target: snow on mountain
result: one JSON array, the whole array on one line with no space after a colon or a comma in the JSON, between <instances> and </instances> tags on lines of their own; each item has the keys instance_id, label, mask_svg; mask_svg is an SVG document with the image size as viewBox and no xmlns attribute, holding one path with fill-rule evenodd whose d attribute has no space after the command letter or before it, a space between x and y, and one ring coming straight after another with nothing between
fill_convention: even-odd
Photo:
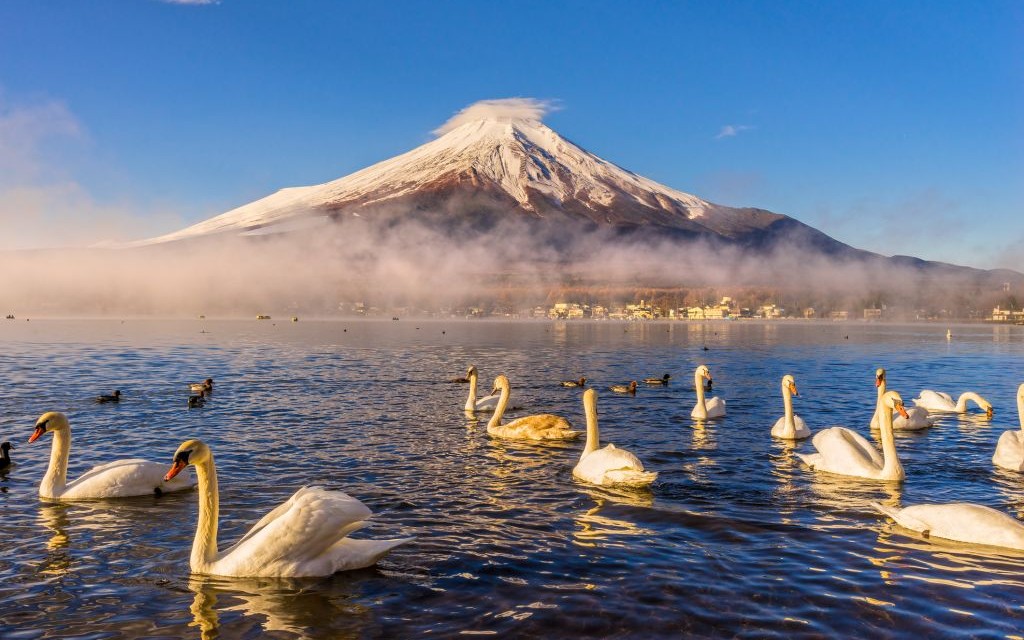
<instances>
[{"instance_id":1,"label":"snow on mountain","mask_svg":"<svg viewBox=\"0 0 1024 640\"><path fill-rule=\"evenodd\" d=\"M450 122L452 126L439 129L440 136L429 143L331 182L313 186L288 188L174 233L134 244L150 244L221 233L252 233L318 216L371 215L374 210L408 206L427 196L447 198L456 193L485 193L514 212L541 219L560 213L601 224L633 226L654 225L691 233L731 237L761 230L787 216L751 209L734 209L713 204L693 195L675 190L621 168L577 146L542 123L537 109L484 109L477 117L471 107Z\"/></svg>"}]
</instances>

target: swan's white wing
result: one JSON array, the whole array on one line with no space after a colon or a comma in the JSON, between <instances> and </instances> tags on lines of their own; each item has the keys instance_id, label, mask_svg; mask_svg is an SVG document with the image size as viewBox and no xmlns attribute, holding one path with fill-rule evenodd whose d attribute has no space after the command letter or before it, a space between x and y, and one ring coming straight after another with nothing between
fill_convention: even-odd
<instances>
[{"instance_id":1,"label":"swan's white wing","mask_svg":"<svg viewBox=\"0 0 1024 640\"><path fill-rule=\"evenodd\" d=\"M956 404L949 394L925 389L921 391L918 398L912 399L915 405L929 410L944 411L952 411L956 409Z\"/></svg>"},{"instance_id":2,"label":"swan's white wing","mask_svg":"<svg viewBox=\"0 0 1024 640\"><path fill-rule=\"evenodd\" d=\"M333 566L333 556L327 551L349 533L359 528L371 514L370 510L358 500L339 491L328 491L318 487L305 487L262 519L237 543L223 552L208 570L216 575L293 577L331 574L336 570Z\"/></svg>"},{"instance_id":3,"label":"swan's white wing","mask_svg":"<svg viewBox=\"0 0 1024 640\"><path fill-rule=\"evenodd\" d=\"M477 400L475 404L475 411L494 411L500 398L500 394L492 394Z\"/></svg>"},{"instance_id":4,"label":"swan's white wing","mask_svg":"<svg viewBox=\"0 0 1024 640\"><path fill-rule=\"evenodd\" d=\"M726 414L726 404L723 398L715 396L706 401L706 407L709 418L724 417Z\"/></svg>"},{"instance_id":5,"label":"swan's white wing","mask_svg":"<svg viewBox=\"0 0 1024 640\"><path fill-rule=\"evenodd\" d=\"M929 416L929 411L925 408L920 406L916 406L908 409L907 408L908 418L905 418L901 415L893 415L893 428L896 430L919 430L933 426L935 419Z\"/></svg>"},{"instance_id":6,"label":"swan's white wing","mask_svg":"<svg viewBox=\"0 0 1024 640\"><path fill-rule=\"evenodd\" d=\"M621 484L635 486L642 486L652 483L657 476L657 472L645 472L642 462L632 453L609 444L605 447L594 451L582 457L574 469L574 475L579 478L598 485L606 485Z\"/></svg>"},{"instance_id":7,"label":"swan's white wing","mask_svg":"<svg viewBox=\"0 0 1024 640\"><path fill-rule=\"evenodd\" d=\"M804 420L799 415L794 415L794 420L795 430L794 434L790 434L786 428L785 416L779 418L771 429L771 436L786 439L802 439L810 436L811 433Z\"/></svg>"},{"instance_id":8,"label":"swan's white wing","mask_svg":"<svg viewBox=\"0 0 1024 640\"><path fill-rule=\"evenodd\" d=\"M820 431L813 436L812 443L819 455L815 457L809 456L800 456L808 465L818 470L844 475L864 477L875 477L883 466L884 462L881 456L871 443L855 432L844 427L832 427Z\"/></svg>"},{"instance_id":9,"label":"swan's white wing","mask_svg":"<svg viewBox=\"0 0 1024 640\"><path fill-rule=\"evenodd\" d=\"M503 425L488 427L488 433L495 437L511 439L544 440L564 440L577 438L581 432L572 430L571 425L565 418L550 414L536 414L522 417Z\"/></svg>"},{"instance_id":10,"label":"swan's white wing","mask_svg":"<svg viewBox=\"0 0 1024 640\"><path fill-rule=\"evenodd\" d=\"M898 524L933 537L974 544L979 544L1024 550L1024 526L1020 522L1004 513L985 506L971 503L952 503L932 505L915 505L897 511L883 508L883 512L891 516Z\"/></svg>"},{"instance_id":11,"label":"swan's white wing","mask_svg":"<svg viewBox=\"0 0 1024 640\"><path fill-rule=\"evenodd\" d=\"M992 460L993 464L1002 468L1014 471L1024 471L1024 433L1019 429L1005 431L999 438Z\"/></svg>"},{"instance_id":12,"label":"swan's white wing","mask_svg":"<svg viewBox=\"0 0 1024 640\"><path fill-rule=\"evenodd\" d=\"M66 486L59 498L68 500L110 498L153 495L158 488L163 492L175 491L189 488L194 485L195 481L191 473L183 473L168 483L163 480L167 470L166 464L137 459L123 459L94 467Z\"/></svg>"}]
</instances>

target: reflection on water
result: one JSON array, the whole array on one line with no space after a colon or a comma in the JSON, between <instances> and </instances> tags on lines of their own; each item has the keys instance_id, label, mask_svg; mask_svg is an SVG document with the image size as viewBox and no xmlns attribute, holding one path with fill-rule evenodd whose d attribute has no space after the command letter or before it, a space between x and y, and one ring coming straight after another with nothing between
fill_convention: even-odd
<instances>
[{"instance_id":1,"label":"reflection on water","mask_svg":"<svg viewBox=\"0 0 1024 640\"><path fill-rule=\"evenodd\" d=\"M371 609L351 599L352 594L341 593L329 580L245 579L232 579L195 575L188 580L188 588L195 594L189 609L194 619L189 625L199 629L201 639L208 639L233 637L233 629L256 624L262 632L283 632L304 638L312 635L339 638L358 638L373 625L373 615ZM243 617L241 621L234 620L239 616Z\"/></svg>"},{"instance_id":2,"label":"reflection on water","mask_svg":"<svg viewBox=\"0 0 1024 640\"><path fill-rule=\"evenodd\" d=\"M957 327L949 343L943 326L812 323L322 322L283 323L119 321L43 321L0 327L0 372L20 383L0 388L8 434L27 430L44 410L63 409L76 427L69 477L108 460L131 457L168 461L180 442L198 436L214 448L221 487L221 540L233 540L302 485L319 484L365 501L376 515L358 537L416 536L372 569L305 581L230 580L190 575L188 564L199 500L195 493L67 505L39 501L36 491L49 457L49 447L19 447L18 465L0 475L5 553L0 555L1 636L59 638L88 633L96 637L335 638L495 635L511 637L966 637L1020 634L1024 588L1019 554L923 539L896 526L872 507L964 500L985 504L1024 519L1024 475L994 468L989 460L1002 429L979 413L942 415L931 430L897 434L896 445L908 478L900 485L811 472L797 457L813 445L770 438L770 427L779 416L778 379L786 371L798 376L804 416L812 430L843 423L866 435L874 401L873 372L882 365L902 389L973 388L994 403L997 416L1013 415L1017 385L1024 379L1024 327ZM669 371L670 385L638 389L636 396L602 395L601 412L607 440L636 454L660 478L645 492L592 487L571 476L584 442L524 443L491 439L484 428L490 414L464 414L465 387L444 382L471 361L490 375L503 371L514 380L517 404L585 424L579 391L560 388L557 381L585 374L595 388ZM715 394L728 399L730 415L722 420L692 421L691 373L704 362L715 374ZM218 389L200 412L186 410L187 381L216 378ZM115 407L93 404L93 395L119 387L126 399Z\"/></svg>"},{"instance_id":3,"label":"reflection on water","mask_svg":"<svg viewBox=\"0 0 1024 640\"><path fill-rule=\"evenodd\" d=\"M38 570L42 574L55 577L60 577L69 571L71 564L71 558L67 550L69 539L67 532L68 525L67 506L56 504L45 504L39 507L38 521L50 534L46 541L47 555Z\"/></svg>"}]
</instances>

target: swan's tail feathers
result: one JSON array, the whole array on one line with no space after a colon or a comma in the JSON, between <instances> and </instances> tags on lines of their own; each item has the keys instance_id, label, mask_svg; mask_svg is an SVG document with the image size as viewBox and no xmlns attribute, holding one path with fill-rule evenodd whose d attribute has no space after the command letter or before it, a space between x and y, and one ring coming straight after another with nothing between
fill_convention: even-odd
<instances>
[{"instance_id":1,"label":"swan's tail feathers","mask_svg":"<svg viewBox=\"0 0 1024 640\"><path fill-rule=\"evenodd\" d=\"M821 456L821 453L805 454L798 453L796 454L804 464L813 469L814 469L820 460Z\"/></svg>"},{"instance_id":2,"label":"swan's tail feathers","mask_svg":"<svg viewBox=\"0 0 1024 640\"><path fill-rule=\"evenodd\" d=\"M396 547L414 540L416 538L388 539L383 540L363 539L352 539L347 537L338 541L331 549L331 554L334 560L334 572L364 568L374 565L384 556Z\"/></svg>"},{"instance_id":3,"label":"swan's tail feathers","mask_svg":"<svg viewBox=\"0 0 1024 640\"><path fill-rule=\"evenodd\" d=\"M896 523L905 528L927 535L931 528L928 524L917 519L907 514L905 509L896 509L885 506L877 502L871 502L871 505L879 511L893 519Z\"/></svg>"},{"instance_id":4,"label":"swan's tail feathers","mask_svg":"<svg viewBox=\"0 0 1024 640\"><path fill-rule=\"evenodd\" d=\"M653 483L658 476L658 472L639 471L632 469L610 470L605 476L618 486L639 487L644 487Z\"/></svg>"}]
</instances>

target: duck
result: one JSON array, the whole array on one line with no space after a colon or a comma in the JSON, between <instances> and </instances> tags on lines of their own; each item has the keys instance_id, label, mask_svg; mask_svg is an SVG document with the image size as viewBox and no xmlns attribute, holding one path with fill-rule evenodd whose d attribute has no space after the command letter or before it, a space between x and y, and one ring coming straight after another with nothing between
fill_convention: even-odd
<instances>
[{"instance_id":1,"label":"duck","mask_svg":"<svg viewBox=\"0 0 1024 640\"><path fill-rule=\"evenodd\" d=\"M907 414L906 418L898 414L893 417L893 428L898 431L913 431L933 427L937 419L930 415L927 408L915 406L908 409L905 407ZM876 409L870 424L871 429L879 429L880 400L886 391L886 370L879 367L876 371L876 383L877 392Z\"/></svg>"},{"instance_id":2,"label":"duck","mask_svg":"<svg viewBox=\"0 0 1024 640\"><path fill-rule=\"evenodd\" d=\"M469 393L463 410L470 412L475 411L486 412L493 411L497 405L500 397L500 394L491 394L477 400L478 374L476 367L471 365L467 372L469 379Z\"/></svg>"},{"instance_id":3,"label":"duck","mask_svg":"<svg viewBox=\"0 0 1024 640\"><path fill-rule=\"evenodd\" d=\"M696 404L691 412L691 417L695 419L702 420L721 417L725 416L726 410L725 401L719 397L705 398L705 391L704 380L712 381L712 376L707 366L702 364L695 369L694 378L694 387L696 391L697 400Z\"/></svg>"},{"instance_id":4,"label":"duck","mask_svg":"<svg viewBox=\"0 0 1024 640\"><path fill-rule=\"evenodd\" d=\"M190 408L196 408L204 406L205 402L206 390L200 390L197 394L188 396L187 405Z\"/></svg>"},{"instance_id":5,"label":"duck","mask_svg":"<svg viewBox=\"0 0 1024 640\"><path fill-rule=\"evenodd\" d=\"M930 538L937 538L964 543L1024 550L1024 525L1014 518L993 508L973 503L961 502L957 503L913 505L899 509L888 507L873 501L872 506L895 521L899 525Z\"/></svg>"},{"instance_id":6,"label":"duck","mask_svg":"<svg viewBox=\"0 0 1024 640\"><path fill-rule=\"evenodd\" d=\"M882 455L861 435L845 427L838 426L824 429L816 433L811 441L817 453L796 455L812 470L882 481L901 481L905 479L905 473L897 455L892 424L893 411L905 416L904 404L899 393L895 391L888 391L882 396L881 409L881 425Z\"/></svg>"},{"instance_id":7,"label":"duck","mask_svg":"<svg viewBox=\"0 0 1024 640\"><path fill-rule=\"evenodd\" d=\"M549 414L537 414L521 417L503 425L501 421L508 404L510 393L510 383L505 375L501 374L494 380L494 392L500 392L500 398L497 406L487 425L487 434L497 438L527 440L570 440L575 439L582 433L572 429L571 423L565 417Z\"/></svg>"},{"instance_id":8,"label":"duck","mask_svg":"<svg viewBox=\"0 0 1024 640\"><path fill-rule=\"evenodd\" d=\"M470 365L465 376L457 377L448 379L448 383L470 383L470 371L476 368L472 365Z\"/></svg>"},{"instance_id":9,"label":"duck","mask_svg":"<svg viewBox=\"0 0 1024 640\"><path fill-rule=\"evenodd\" d=\"M407 538L381 540L353 539L347 535L366 525L372 511L358 500L340 491L313 486L302 487L287 500L269 512L235 543L223 550L218 549L219 489L212 450L202 440L192 439L182 443L175 452L172 464L164 477L169 482L190 465L195 468L198 480L199 508L198 521L190 557L190 568L193 573L231 577L259 577L292 578L327 576L339 571L359 569L371 566L394 548L413 539Z\"/></svg>"},{"instance_id":10,"label":"duck","mask_svg":"<svg viewBox=\"0 0 1024 640\"><path fill-rule=\"evenodd\" d=\"M9 454L9 451L15 447L8 441L6 441L0 444L0 470L5 470L13 466L13 464Z\"/></svg>"},{"instance_id":11,"label":"duck","mask_svg":"<svg viewBox=\"0 0 1024 640\"><path fill-rule=\"evenodd\" d=\"M656 479L659 473L646 471L642 463L637 456L626 450L618 448L612 443L600 448L600 439L597 409L597 392L593 389L588 389L582 394L587 426L586 444L579 460L573 470L573 476L580 480L602 486L621 486L637 488L650 486Z\"/></svg>"},{"instance_id":12,"label":"duck","mask_svg":"<svg viewBox=\"0 0 1024 640\"><path fill-rule=\"evenodd\" d=\"M95 402L100 403L119 402L122 393L118 390L114 390L112 394L106 394L100 395L95 398Z\"/></svg>"},{"instance_id":13,"label":"duck","mask_svg":"<svg viewBox=\"0 0 1024 640\"><path fill-rule=\"evenodd\" d=\"M790 373L782 377L781 386L784 408L784 416L779 418L771 429L771 435L776 438L792 440L797 440L809 437L811 433L804 420L793 413L792 396L799 396L794 377Z\"/></svg>"},{"instance_id":14,"label":"duck","mask_svg":"<svg viewBox=\"0 0 1024 640\"><path fill-rule=\"evenodd\" d=\"M1013 471L1024 471L1024 384L1020 384L1017 391L1017 407L1021 429L1009 430L1002 433L998 441L992 460L993 464L999 467Z\"/></svg>"},{"instance_id":15,"label":"duck","mask_svg":"<svg viewBox=\"0 0 1024 640\"><path fill-rule=\"evenodd\" d=\"M560 385L564 387L581 387L585 386L587 380L584 376L576 380L561 381Z\"/></svg>"},{"instance_id":16,"label":"duck","mask_svg":"<svg viewBox=\"0 0 1024 640\"><path fill-rule=\"evenodd\" d=\"M643 379L643 383L650 385L667 385L671 377L670 373L665 373L661 378L653 377L647 377Z\"/></svg>"},{"instance_id":17,"label":"duck","mask_svg":"<svg viewBox=\"0 0 1024 640\"><path fill-rule=\"evenodd\" d=\"M67 471L71 441L71 429L66 415L60 412L47 412L39 417L28 443L34 442L47 433L54 435L49 465L39 487L39 496L46 499L66 501L160 495L164 493L190 489L195 484L190 475L181 476L173 481L164 481L164 464L138 459L123 459L96 466L72 482L67 484Z\"/></svg>"},{"instance_id":18,"label":"duck","mask_svg":"<svg viewBox=\"0 0 1024 640\"><path fill-rule=\"evenodd\" d=\"M610 390L616 393L620 393L629 394L635 395L637 388L637 381L633 380L627 385L622 384L612 385L610 388Z\"/></svg>"},{"instance_id":19,"label":"duck","mask_svg":"<svg viewBox=\"0 0 1024 640\"><path fill-rule=\"evenodd\" d=\"M963 392L955 402L949 394L925 389L920 392L919 397L912 400L916 406L923 407L931 411L948 412L962 414L967 412L967 401L972 401L985 412L987 418L991 418L994 412L992 405L983 397L972 391Z\"/></svg>"},{"instance_id":20,"label":"duck","mask_svg":"<svg viewBox=\"0 0 1024 640\"><path fill-rule=\"evenodd\" d=\"M208 393L213 391L213 378L207 378L206 380L200 383L190 383L189 386L191 391L197 393L204 391Z\"/></svg>"}]
</instances>

